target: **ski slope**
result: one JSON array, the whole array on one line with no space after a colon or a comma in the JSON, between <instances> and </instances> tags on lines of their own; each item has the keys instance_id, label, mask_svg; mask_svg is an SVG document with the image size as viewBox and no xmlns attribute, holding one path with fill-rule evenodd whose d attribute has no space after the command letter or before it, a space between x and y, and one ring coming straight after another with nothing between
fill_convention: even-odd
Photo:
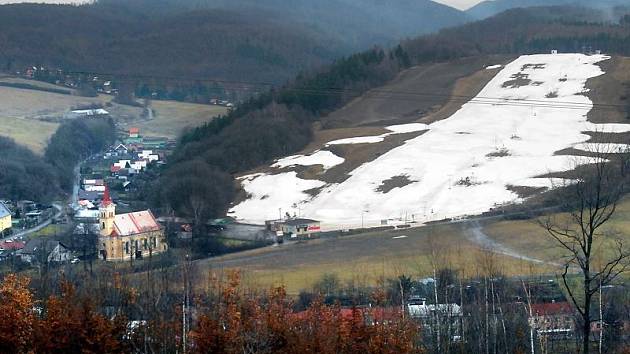
<instances>
[{"instance_id":1,"label":"ski slope","mask_svg":"<svg viewBox=\"0 0 630 354\"><path fill-rule=\"evenodd\" d=\"M573 147L580 149L591 148L585 131L618 132L630 131L630 125L618 124L600 125L589 123L586 118L593 105L585 93L587 80L605 73L596 64L609 58L601 55L560 54L522 56L504 67L475 98L450 117L421 128L429 130L352 171L349 178L338 184L326 184L320 181L300 179L294 171L273 175L263 174L246 176L243 185L250 198L231 208L231 215L242 221L260 223L277 217L279 210L322 221L322 227L327 230L421 222L478 214L503 204L522 202L521 198L510 189L514 186L552 187L554 181L536 176L573 169L578 164L589 163L588 159L554 154L558 151ZM336 144L379 143L379 136L353 138L332 142ZM384 192L382 186L394 180L405 182ZM331 155L320 152L323 166L330 165Z\"/></svg>"}]
</instances>

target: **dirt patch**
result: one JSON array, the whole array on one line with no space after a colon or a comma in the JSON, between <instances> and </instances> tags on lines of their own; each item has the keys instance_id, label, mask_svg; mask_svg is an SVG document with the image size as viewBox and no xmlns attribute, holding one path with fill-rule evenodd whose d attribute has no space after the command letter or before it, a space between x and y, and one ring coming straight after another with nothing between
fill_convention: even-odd
<instances>
[{"instance_id":1,"label":"dirt patch","mask_svg":"<svg viewBox=\"0 0 630 354\"><path fill-rule=\"evenodd\" d=\"M558 92L559 91L551 91L553 92L549 92L545 97L550 99L553 98L557 98L559 97Z\"/></svg>"},{"instance_id":2,"label":"dirt patch","mask_svg":"<svg viewBox=\"0 0 630 354\"><path fill-rule=\"evenodd\" d=\"M520 73L518 73L511 76L511 80L505 81L502 85L503 88L519 88L525 86L529 86L532 82L533 81L529 79L529 74Z\"/></svg>"},{"instance_id":3,"label":"dirt patch","mask_svg":"<svg viewBox=\"0 0 630 354\"><path fill-rule=\"evenodd\" d=\"M408 175L400 175L389 178L390 179L383 181L381 185L375 190L384 194L388 193L392 190L396 188L401 188L408 185L419 181L410 180Z\"/></svg>"},{"instance_id":4,"label":"dirt patch","mask_svg":"<svg viewBox=\"0 0 630 354\"><path fill-rule=\"evenodd\" d=\"M544 69L546 68L546 64L542 63L537 63L539 64L526 64L522 66L521 71L524 71L529 69L538 70Z\"/></svg>"},{"instance_id":5,"label":"dirt patch","mask_svg":"<svg viewBox=\"0 0 630 354\"><path fill-rule=\"evenodd\" d=\"M462 178L455 183L458 186L470 187L485 184L482 182L478 181L474 178L469 176Z\"/></svg>"},{"instance_id":6,"label":"dirt patch","mask_svg":"<svg viewBox=\"0 0 630 354\"><path fill-rule=\"evenodd\" d=\"M611 59L601 62L599 65L606 74L588 80L587 85L588 91L587 96L594 102L595 106L588 114L588 120L594 123L630 123L630 117L628 111L623 107L630 107L630 103L627 98L630 97L630 58L624 57L612 57Z\"/></svg>"},{"instance_id":7,"label":"dirt patch","mask_svg":"<svg viewBox=\"0 0 630 354\"><path fill-rule=\"evenodd\" d=\"M332 113L323 119L323 127L328 129L365 126L400 124L414 122L438 112L446 107L451 100L450 95L457 95L474 96L483 88L488 81L496 75L496 70L484 70L490 64L504 64L512 60L505 56L483 56L460 59L450 62L418 66L407 70L399 74L397 78L383 86L368 92L363 96L352 101L344 107ZM456 101L459 108L464 102L460 99ZM470 79L462 82L466 78Z\"/></svg>"},{"instance_id":8,"label":"dirt patch","mask_svg":"<svg viewBox=\"0 0 630 354\"><path fill-rule=\"evenodd\" d=\"M545 191L547 189L543 187L536 187L518 186L508 185L507 188L508 190L513 192L517 194L520 198L525 199L529 198Z\"/></svg>"},{"instance_id":9,"label":"dirt patch","mask_svg":"<svg viewBox=\"0 0 630 354\"><path fill-rule=\"evenodd\" d=\"M386 137L384 141L380 143L369 144L343 145L336 146L334 153L346 159L343 164L334 167L328 170L322 175L317 178L327 183L340 183L349 178L349 173L364 164L373 161L382 155L391 150L402 145L408 140L415 138L425 133L427 131L402 134L397 134Z\"/></svg>"},{"instance_id":10,"label":"dirt patch","mask_svg":"<svg viewBox=\"0 0 630 354\"><path fill-rule=\"evenodd\" d=\"M488 154L485 156L491 158L504 157L511 156L511 155L508 149L504 148L500 148L502 149L498 149L494 152Z\"/></svg>"},{"instance_id":11,"label":"dirt patch","mask_svg":"<svg viewBox=\"0 0 630 354\"><path fill-rule=\"evenodd\" d=\"M588 141L588 143L599 143L626 144L630 143L630 132L622 133L614 133L592 132L584 132L591 137Z\"/></svg>"}]
</instances>

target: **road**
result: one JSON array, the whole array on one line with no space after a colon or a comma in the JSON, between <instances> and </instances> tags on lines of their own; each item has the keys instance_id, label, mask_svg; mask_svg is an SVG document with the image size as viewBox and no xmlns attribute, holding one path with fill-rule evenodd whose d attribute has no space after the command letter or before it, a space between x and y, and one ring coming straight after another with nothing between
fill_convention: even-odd
<instances>
[{"instance_id":1,"label":"road","mask_svg":"<svg viewBox=\"0 0 630 354\"><path fill-rule=\"evenodd\" d=\"M52 223L53 219L61 217L63 213L63 205L58 203L53 203L53 208L57 211L54 215L38 225L32 228L15 233L11 235L0 240L0 241L5 242L3 241L13 240L25 237L31 234L39 231L50 225Z\"/></svg>"}]
</instances>

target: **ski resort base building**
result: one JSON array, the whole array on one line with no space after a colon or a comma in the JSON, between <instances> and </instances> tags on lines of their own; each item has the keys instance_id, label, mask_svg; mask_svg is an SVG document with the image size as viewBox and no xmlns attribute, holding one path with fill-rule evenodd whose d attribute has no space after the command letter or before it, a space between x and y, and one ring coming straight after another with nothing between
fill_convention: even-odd
<instances>
[{"instance_id":1,"label":"ski resort base building","mask_svg":"<svg viewBox=\"0 0 630 354\"><path fill-rule=\"evenodd\" d=\"M99 241L99 258L106 261L121 261L133 259L140 259L165 252L168 248L164 230L153 215L149 210L131 213L117 215L115 210L116 206L112 201L108 190L107 189L99 208L99 226L100 230Z\"/></svg>"}]
</instances>

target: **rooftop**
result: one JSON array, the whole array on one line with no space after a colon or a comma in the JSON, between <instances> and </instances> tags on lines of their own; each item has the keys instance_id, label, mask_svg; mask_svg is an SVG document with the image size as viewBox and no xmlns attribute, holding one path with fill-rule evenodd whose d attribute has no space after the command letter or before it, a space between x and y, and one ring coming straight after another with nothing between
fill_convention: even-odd
<instances>
[{"instance_id":1,"label":"rooftop","mask_svg":"<svg viewBox=\"0 0 630 354\"><path fill-rule=\"evenodd\" d=\"M8 208L2 203L0 203L0 218L5 218L3 217L11 216L11 214Z\"/></svg>"},{"instance_id":2,"label":"rooftop","mask_svg":"<svg viewBox=\"0 0 630 354\"><path fill-rule=\"evenodd\" d=\"M150 211L143 211L125 214L120 214L115 216L114 225L114 233L118 236L128 236L148 232L161 230L161 226Z\"/></svg>"},{"instance_id":3,"label":"rooftop","mask_svg":"<svg viewBox=\"0 0 630 354\"><path fill-rule=\"evenodd\" d=\"M295 219L291 219L284 222L287 225L294 226L308 224L320 223L319 221L310 219L297 218Z\"/></svg>"}]
</instances>

